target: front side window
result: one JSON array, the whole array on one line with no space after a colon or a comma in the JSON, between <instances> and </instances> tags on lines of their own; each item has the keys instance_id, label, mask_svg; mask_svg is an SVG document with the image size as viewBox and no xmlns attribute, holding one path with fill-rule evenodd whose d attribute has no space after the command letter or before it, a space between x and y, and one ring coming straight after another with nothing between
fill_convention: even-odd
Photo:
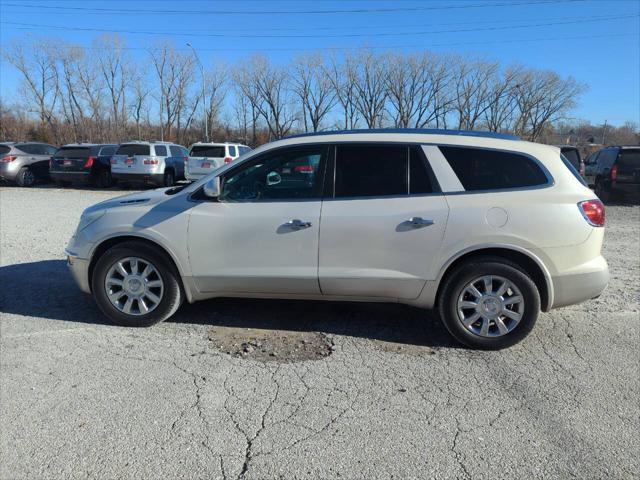
<instances>
[{"instance_id":1,"label":"front side window","mask_svg":"<svg viewBox=\"0 0 640 480\"><path fill-rule=\"evenodd\" d=\"M517 188L538 186L546 184L548 180L545 174L535 161L525 155L504 151L468 147L440 146L439 148L462 184L466 191L492 190Z\"/></svg>"},{"instance_id":2,"label":"front side window","mask_svg":"<svg viewBox=\"0 0 640 480\"><path fill-rule=\"evenodd\" d=\"M164 157L167 156L167 150L166 146L163 146L157 145L154 147L155 151L155 155Z\"/></svg>"},{"instance_id":3,"label":"front side window","mask_svg":"<svg viewBox=\"0 0 640 480\"><path fill-rule=\"evenodd\" d=\"M250 202L276 200L290 200L319 198L322 180L321 167L326 154L326 146L313 146L283 149L272 153L267 153L256 158L225 175L221 180L222 187L219 201L234 202Z\"/></svg>"}]
</instances>

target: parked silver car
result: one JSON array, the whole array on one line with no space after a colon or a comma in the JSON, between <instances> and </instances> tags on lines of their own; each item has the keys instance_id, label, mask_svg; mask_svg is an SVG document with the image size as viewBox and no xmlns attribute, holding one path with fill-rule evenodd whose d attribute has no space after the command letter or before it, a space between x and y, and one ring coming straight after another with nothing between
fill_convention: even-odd
<instances>
[{"instance_id":1,"label":"parked silver car","mask_svg":"<svg viewBox=\"0 0 640 480\"><path fill-rule=\"evenodd\" d=\"M49 144L37 142L7 142L0 144L0 179L16 183L20 186L29 187L33 185L37 179L47 178L49 175L49 161L54 153L57 151L57 147Z\"/></svg>"},{"instance_id":2,"label":"parked silver car","mask_svg":"<svg viewBox=\"0 0 640 480\"><path fill-rule=\"evenodd\" d=\"M111 159L111 172L113 180L124 182L141 183L159 186L173 186L177 180L184 179L184 167L188 157L188 151L182 146L167 142L150 142L134 141L121 144Z\"/></svg>"}]
</instances>

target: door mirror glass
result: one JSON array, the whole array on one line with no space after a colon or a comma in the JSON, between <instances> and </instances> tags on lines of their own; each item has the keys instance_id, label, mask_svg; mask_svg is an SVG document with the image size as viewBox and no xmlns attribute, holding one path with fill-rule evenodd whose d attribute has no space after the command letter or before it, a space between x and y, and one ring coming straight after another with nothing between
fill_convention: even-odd
<instances>
[{"instance_id":1,"label":"door mirror glass","mask_svg":"<svg viewBox=\"0 0 640 480\"><path fill-rule=\"evenodd\" d=\"M204 184L203 191L204 195L209 198L218 198L220 195L220 180L217 176L212 179L208 181Z\"/></svg>"},{"instance_id":2,"label":"door mirror glass","mask_svg":"<svg viewBox=\"0 0 640 480\"><path fill-rule=\"evenodd\" d=\"M267 176L266 182L268 186L272 186L277 185L281 183L282 179L281 175L274 171L271 171Z\"/></svg>"}]
</instances>

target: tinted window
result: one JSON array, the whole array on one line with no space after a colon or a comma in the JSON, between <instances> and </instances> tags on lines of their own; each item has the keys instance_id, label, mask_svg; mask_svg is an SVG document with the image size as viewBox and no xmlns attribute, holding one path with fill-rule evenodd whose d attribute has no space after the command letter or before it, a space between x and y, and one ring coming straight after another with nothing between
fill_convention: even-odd
<instances>
[{"instance_id":1,"label":"tinted window","mask_svg":"<svg viewBox=\"0 0 640 480\"><path fill-rule=\"evenodd\" d=\"M88 158L90 155L90 148L86 147L62 147L55 153L54 157L65 158Z\"/></svg>"},{"instance_id":2,"label":"tinted window","mask_svg":"<svg viewBox=\"0 0 640 480\"><path fill-rule=\"evenodd\" d=\"M167 148L166 146L156 145L154 147L156 157L157 156L167 156Z\"/></svg>"},{"instance_id":3,"label":"tinted window","mask_svg":"<svg viewBox=\"0 0 640 480\"><path fill-rule=\"evenodd\" d=\"M417 194L432 193L434 190L424 154L420 146L417 145L409 147L410 162L409 183L410 185L409 190L411 194Z\"/></svg>"},{"instance_id":4,"label":"tinted window","mask_svg":"<svg viewBox=\"0 0 640 480\"><path fill-rule=\"evenodd\" d=\"M47 155L54 155L55 153L58 149L58 147L47 145L45 150Z\"/></svg>"},{"instance_id":5,"label":"tinted window","mask_svg":"<svg viewBox=\"0 0 640 480\"><path fill-rule=\"evenodd\" d=\"M4 145L0 145L0 155L3 155L11 151L11 147Z\"/></svg>"},{"instance_id":6,"label":"tinted window","mask_svg":"<svg viewBox=\"0 0 640 480\"><path fill-rule=\"evenodd\" d=\"M640 168L640 149L622 149L619 154L617 163L622 167L626 167L636 169Z\"/></svg>"},{"instance_id":7,"label":"tinted window","mask_svg":"<svg viewBox=\"0 0 640 480\"><path fill-rule=\"evenodd\" d=\"M119 146L116 152L117 155L125 155L129 156L142 155L150 155L150 149L149 145L129 144L125 144L120 146Z\"/></svg>"},{"instance_id":8,"label":"tinted window","mask_svg":"<svg viewBox=\"0 0 640 480\"><path fill-rule=\"evenodd\" d=\"M172 157L173 156L183 156L182 151L181 153L180 147L175 145L171 145L169 148Z\"/></svg>"},{"instance_id":9,"label":"tinted window","mask_svg":"<svg viewBox=\"0 0 640 480\"><path fill-rule=\"evenodd\" d=\"M234 146L228 146L229 155L233 157L235 157L237 155L236 151L236 147Z\"/></svg>"},{"instance_id":10,"label":"tinted window","mask_svg":"<svg viewBox=\"0 0 640 480\"><path fill-rule=\"evenodd\" d=\"M384 145L339 145L336 149L335 198L395 195L404 195L408 194L407 179L408 150L406 146Z\"/></svg>"},{"instance_id":11,"label":"tinted window","mask_svg":"<svg viewBox=\"0 0 640 480\"><path fill-rule=\"evenodd\" d=\"M107 146L101 148L99 155L108 156L109 154L109 156L114 154L116 149L116 146Z\"/></svg>"},{"instance_id":12,"label":"tinted window","mask_svg":"<svg viewBox=\"0 0 640 480\"><path fill-rule=\"evenodd\" d=\"M571 162L566 158L564 154L561 153L560 157L564 164L579 182L585 186L588 186L587 182L585 181L579 173Z\"/></svg>"},{"instance_id":13,"label":"tinted window","mask_svg":"<svg viewBox=\"0 0 640 480\"><path fill-rule=\"evenodd\" d=\"M37 146L33 144L19 144L15 146L15 147L25 153L32 154L37 154Z\"/></svg>"},{"instance_id":14,"label":"tinted window","mask_svg":"<svg viewBox=\"0 0 640 480\"><path fill-rule=\"evenodd\" d=\"M251 148L244 146L239 146L239 154L242 155L243 155L248 152L251 151Z\"/></svg>"},{"instance_id":15,"label":"tinted window","mask_svg":"<svg viewBox=\"0 0 640 480\"><path fill-rule=\"evenodd\" d=\"M565 158L578 170L580 169L580 157L579 153L576 149L572 149L563 148L561 151Z\"/></svg>"},{"instance_id":16,"label":"tinted window","mask_svg":"<svg viewBox=\"0 0 640 480\"><path fill-rule=\"evenodd\" d=\"M194 145L191 150L189 155L195 157L206 157L223 158L225 155L224 146L214 146Z\"/></svg>"},{"instance_id":17,"label":"tinted window","mask_svg":"<svg viewBox=\"0 0 640 480\"><path fill-rule=\"evenodd\" d=\"M547 183L547 178L539 166L530 158L520 154L503 151L473 148L441 146L440 149L465 189L468 191L504 189L535 186Z\"/></svg>"},{"instance_id":18,"label":"tinted window","mask_svg":"<svg viewBox=\"0 0 640 480\"><path fill-rule=\"evenodd\" d=\"M273 153L264 154L224 176L222 183L221 201L240 202L285 199L303 199L316 198L320 196L321 177L320 172L321 160L327 148L323 146L311 146L302 148L286 149Z\"/></svg>"}]
</instances>

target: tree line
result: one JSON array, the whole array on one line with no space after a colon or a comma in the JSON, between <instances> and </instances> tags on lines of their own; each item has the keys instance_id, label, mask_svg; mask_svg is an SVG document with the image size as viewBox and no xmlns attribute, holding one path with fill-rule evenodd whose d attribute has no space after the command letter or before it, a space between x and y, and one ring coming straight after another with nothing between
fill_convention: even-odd
<instances>
[{"instance_id":1,"label":"tree line","mask_svg":"<svg viewBox=\"0 0 640 480\"><path fill-rule=\"evenodd\" d=\"M509 65L487 59L425 51L417 53L377 52L367 49L336 53L315 52L297 56L287 64L276 64L260 54L229 65L203 66L193 52L165 43L154 45L142 59L133 59L124 39L116 35L106 35L95 40L91 47L37 38L14 43L3 51L4 59L20 73L21 81L14 97L0 107L0 134L4 140L32 138L54 143L124 141L134 138L171 140L185 145L203 138L205 117L213 140L239 140L255 145L294 133L338 129L373 128L446 128L516 133L525 139L539 140L550 127L567 116L585 89L580 82L552 71Z\"/></svg>"}]
</instances>

